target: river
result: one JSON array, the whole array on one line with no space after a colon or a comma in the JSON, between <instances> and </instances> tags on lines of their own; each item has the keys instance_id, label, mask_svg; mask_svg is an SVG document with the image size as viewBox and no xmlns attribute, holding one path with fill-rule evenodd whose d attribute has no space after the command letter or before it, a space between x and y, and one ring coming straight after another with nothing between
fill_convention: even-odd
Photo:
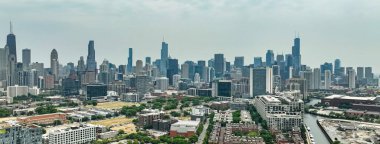
<instances>
[{"instance_id":1,"label":"river","mask_svg":"<svg viewBox=\"0 0 380 144\"><path fill-rule=\"evenodd\" d=\"M315 143L318 144L329 144L329 142L328 140L322 131L316 123L317 119L321 119L322 117L313 115L306 113L304 115L304 121L307 126L310 127L311 134L314 136ZM308 103L305 105L313 105L321 101L318 99L313 99ZM322 118L324 119L326 119L326 118Z\"/></svg>"}]
</instances>

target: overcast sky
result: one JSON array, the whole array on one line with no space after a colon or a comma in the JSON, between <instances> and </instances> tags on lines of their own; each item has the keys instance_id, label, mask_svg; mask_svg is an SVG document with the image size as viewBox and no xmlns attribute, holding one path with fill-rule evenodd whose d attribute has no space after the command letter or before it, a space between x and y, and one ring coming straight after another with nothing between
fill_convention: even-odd
<instances>
[{"instance_id":1,"label":"overcast sky","mask_svg":"<svg viewBox=\"0 0 380 144\"><path fill-rule=\"evenodd\" d=\"M210 59L214 53L224 53L227 60L233 62L234 56L245 56L245 64L252 63L255 56L265 56L266 50L271 49L276 53L290 53L295 32L300 32L302 63L315 67L324 62L333 62L335 58L340 58L343 66L373 66L375 71L380 69L379 57L380 47L380 2L376 0L247 0L200 0L196 1L186 0L0 0L0 17L2 21L0 25L0 47L6 44L6 36L9 32L9 20L13 20L14 30L17 40L18 59L21 60L21 49L26 48L32 49L32 62L44 62L47 67L52 48L57 49L61 63L73 62L76 64L80 56L86 57L88 40L95 40L96 59L99 65L105 58L117 65L127 63L128 47L134 48L134 61L150 56L154 59L159 58L163 35L169 44L169 54L174 58L178 58L181 62L188 60Z\"/></svg>"}]
</instances>

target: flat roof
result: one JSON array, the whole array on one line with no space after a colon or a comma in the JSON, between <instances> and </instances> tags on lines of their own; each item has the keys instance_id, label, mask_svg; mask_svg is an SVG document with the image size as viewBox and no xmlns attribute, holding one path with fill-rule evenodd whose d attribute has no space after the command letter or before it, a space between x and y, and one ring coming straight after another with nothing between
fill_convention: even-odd
<instances>
[{"instance_id":1,"label":"flat roof","mask_svg":"<svg viewBox=\"0 0 380 144\"><path fill-rule=\"evenodd\" d=\"M353 96L339 95L330 95L332 96L328 96L323 99L340 99L355 100L364 100L373 101L377 98L375 97L357 97Z\"/></svg>"}]
</instances>

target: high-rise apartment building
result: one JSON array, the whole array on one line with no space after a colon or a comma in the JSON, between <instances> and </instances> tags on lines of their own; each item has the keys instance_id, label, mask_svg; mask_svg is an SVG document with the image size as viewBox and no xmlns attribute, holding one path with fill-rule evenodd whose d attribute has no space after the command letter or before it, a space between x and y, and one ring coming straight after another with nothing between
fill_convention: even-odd
<instances>
[{"instance_id":1,"label":"high-rise apartment building","mask_svg":"<svg viewBox=\"0 0 380 144\"><path fill-rule=\"evenodd\" d=\"M348 78L349 88L352 89L356 88L356 74L354 70L350 70L349 72L348 70Z\"/></svg>"}]
</instances>

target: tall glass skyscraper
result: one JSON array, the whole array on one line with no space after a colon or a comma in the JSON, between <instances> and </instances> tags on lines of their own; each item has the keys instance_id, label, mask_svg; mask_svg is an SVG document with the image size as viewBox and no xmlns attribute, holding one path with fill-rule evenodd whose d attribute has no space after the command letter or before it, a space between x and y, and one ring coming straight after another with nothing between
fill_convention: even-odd
<instances>
[{"instance_id":1,"label":"tall glass skyscraper","mask_svg":"<svg viewBox=\"0 0 380 144\"><path fill-rule=\"evenodd\" d=\"M168 43L167 43L163 41L162 43L161 54L160 68L160 72L162 76L166 76L167 69L168 53Z\"/></svg>"},{"instance_id":2,"label":"tall glass skyscraper","mask_svg":"<svg viewBox=\"0 0 380 144\"><path fill-rule=\"evenodd\" d=\"M294 39L294 44L292 48L293 65L294 73L293 75L298 76L299 76L299 74L301 67L301 61L300 46L300 38L298 37Z\"/></svg>"},{"instance_id":3,"label":"tall glass skyscraper","mask_svg":"<svg viewBox=\"0 0 380 144\"><path fill-rule=\"evenodd\" d=\"M341 76L342 74L340 70L341 68L341 60L340 59L336 59L334 62L334 75L337 76Z\"/></svg>"},{"instance_id":4,"label":"tall glass skyscraper","mask_svg":"<svg viewBox=\"0 0 380 144\"><path fill-rule=\"evenodd\" d=\"M254 57L254 68L262 67L262 57Z\"/></svg>"},{"instance_id":5,"label":"tall glass skyscraper","mask_svg":"<svg viewBox=\"0 0 380 144\"><path fill-rule=\"evenodd\" d=\"M26 48L22 50L22 61L24 69L28 68L31 62L31 50L27 48Z\"/></svg>"},{"instance_id":6,"label":"tall glass skyscraper","mask_svg":"<svg viewBox=\"0 0 380 144\"><path fill-rule=\"evenodd\" d=\"M218 77L222 77L224 73L225 69L225 64L224 55L222 54L215 54L214 56L215 76Z\"/></svg>"},{"instance_id":7,"label":"tall glass skyscraper","mask_svg":"<svg viewBox=\"0 0 380 144\"><path fill-rule=\"evenodd\" d=\"M129 73L132 72L133 62L133 49L131 48L129 48L129 54L128 59L127 70Z\"/></svg>"},{"instance_id":8,"label":"tall glass skyscraper","mask_svg":"<svg viewBox=\"0 0 380 144\"><path fill-rule=\"evenodd\" d=\"M273 50L268 50L266 54L266 65L267 67L271 67L274 63L275 62L274 57L274 55Z\"/></svg>"},{"instance_id":9,"label":"tall glass skyscraper","mask_svg":"<svg viewBox=\"0 0 380 144\"><path fill-rule=\"evenodd\" d=\"M13 27L11 21L10 23L10 32L7 36L7 42L6 46L7 45L9 49L9 55L14 55L15 61L17 64L17 57L16 42L16 38L14 34L13 33Z\"/></svg>"},{"instance_id":10,"label":"tall glass skyscraper","mask_svg":"<svg viewBox=\"0 0 380 144\"><path fill-rule=\"evenodd\" d=\"M91 71L95 72L97 68L97 64L95 59L95 55L94 42L93 40L90 40L88 45L88 49L87 64L87 71Z\"/></svg>"}]
</instances>

